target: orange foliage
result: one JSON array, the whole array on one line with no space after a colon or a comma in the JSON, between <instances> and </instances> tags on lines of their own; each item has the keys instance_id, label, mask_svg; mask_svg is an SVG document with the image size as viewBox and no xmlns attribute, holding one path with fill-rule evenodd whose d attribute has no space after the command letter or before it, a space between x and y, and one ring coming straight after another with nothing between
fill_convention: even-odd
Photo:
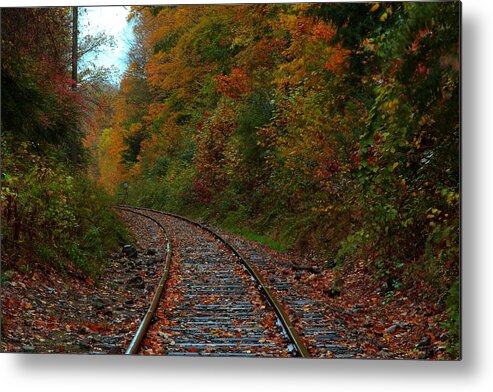
<instances>
[{"instance_id":1,"label":"orange foliage","mask_svg":"<svg viewBox=\"0 0 493 392\"><path fill-rule=\"evenodd\" d=\"M247 93L252 91L252 83L251 79L243 69L236 68L231 71L230 75L216 75L213 80L216 82L216 91L223 95L233 99L237 100Z\"/></svg>"},{"instance_id":2,"label":"orange foliage","mask_svg":"<svg viewBox=\"0 0 493 392\"><path fill-rule=\"evenodd\" d=\"M288 47L284 50L284 54L289 61L281 65L279 75L277 81L279 85L291 84L295 84L307 77L311 78L314 85L318 84L318 78L313 74L313 70L324 69L340 75L348 66L347 61L350 51L344 48L339 44L332 44L331 41L335 35L336 29L331 23L316 19L312 17L288 14L281 17L281 26L291 34L292 39Z\"/></svg>"},{"instance_id":3,"label":"orange foliage","mask_svg":"<svg viewBox=\"0 0 493 392\"><path fill-rule=\"evenodd\" d=\"M119 185L122 180L123 174L123 167L121 163L121 154L124 150L123 137L120 131L109 128L102 131L101 139L98 148L98 163L99 175L98 179L101 185L107 190L111 192Z\"/></svg>"}]
</instances>

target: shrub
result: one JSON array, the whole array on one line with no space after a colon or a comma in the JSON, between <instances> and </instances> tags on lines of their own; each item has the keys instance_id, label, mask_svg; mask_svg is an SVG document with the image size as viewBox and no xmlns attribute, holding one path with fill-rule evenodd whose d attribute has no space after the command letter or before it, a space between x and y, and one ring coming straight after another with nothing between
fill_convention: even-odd
<instances>
[{"instance_id":1,"label":"shrub","mask_svg":"<svg viewBox=\"0 0 493 392\"><path fill-rule=\"evenodd\" d=\"M14 158L5 150L2 177L2 250L7 264L15 266L37 263L47 264L63 270L74 268L86 275L95 276L101 271L108 252L124 241L128 235L112 210L112 200L83 175L75 176L67 171L64 166L47 157L41 157L29 151L27 143L23 143L21 147L16 149L18 153Z\"/></svg>"}]
</instances>

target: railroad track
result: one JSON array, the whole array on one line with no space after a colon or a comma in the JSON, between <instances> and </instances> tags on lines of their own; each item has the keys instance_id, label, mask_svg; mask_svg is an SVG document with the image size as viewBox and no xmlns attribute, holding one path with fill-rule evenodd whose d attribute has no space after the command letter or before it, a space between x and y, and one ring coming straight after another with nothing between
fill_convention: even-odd
<instances>
[{"instance_id":1,"label":"railroad track","mask_svg":"<svg viewBox=\"0 0 493 392\"><path fill-rule=\"evenodd\" d=\"M158 225L166 238L167 248L164 270L148 310L125 354L134 354L140 351L154 354L175 355L246 356L259 357L310 357L309 353L282 306L254 267L235 246L211 229L190 219L173 214L147 209L119 205L120 209L150 219Z\"/></svg>"},{"instance_id":2,"label":"railroad track","mask_svg":"<svg viewBox=\"0 0 493 392\"><path fill-rule=\"evenodd\" d=\"M313 293L306 281L302 281L301 277L307 277L316 271L316 264L311 265L305 260L303 269L298 269L294 274L294 278L288 279L290 265L269 254L263 253L240 238L219 230L219 234L241 251L243 255L264 278L268 282L270 290L282 303L285 310L289 311L290 317L310 353L314 357L327 357L330 351L330 357L337 358L356 358L362 350L357 343L359 340L357 336L351 334L340 315L347 315L354 316L354 312L358 312L358 308L348 309L339 309L321 295L314 298ZM284 265L284 269L279 269L280 265Z\"/></svg>"}]
</instances>

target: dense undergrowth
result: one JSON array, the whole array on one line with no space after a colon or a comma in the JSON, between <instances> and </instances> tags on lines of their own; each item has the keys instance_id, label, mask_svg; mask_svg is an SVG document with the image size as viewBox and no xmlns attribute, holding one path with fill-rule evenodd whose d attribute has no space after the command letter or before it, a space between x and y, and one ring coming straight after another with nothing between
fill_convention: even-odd
<instances>
[{"instance_id":1,"label":"dense undergrowth","mask_svg":"<svg viewBox=\"0 0 493 392\"><path fill-rule=\"evenodd\" d=\"M46 156L41 157L22 148L17 148L15 157L10 154L4 145L3 154L2 187L2 241L3 269L15 268L25 270L36 264L52 266L64 271L71 270L79 271L87 276L95 277L101 273L108 258L108 253L114 250L129 237L126 231L112 210L113 199L88 179L83 173L75 174Z\"/></svg>"}]
</instances>

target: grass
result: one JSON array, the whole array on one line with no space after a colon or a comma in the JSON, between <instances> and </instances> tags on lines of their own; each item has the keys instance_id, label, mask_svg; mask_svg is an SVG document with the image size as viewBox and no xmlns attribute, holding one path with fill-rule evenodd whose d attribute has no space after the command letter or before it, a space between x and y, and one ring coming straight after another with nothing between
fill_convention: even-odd
<instances>
[{"instance_id":1,"label":"grass","mask_svg":"<svg viewBox=\"0 0 493 392\"><path fill-rule=\"evenodd\" d=\"M289 249L289 246L287 244L279 242L267 236L256 233L255 232L239 228L227 226L227 227L221 225L223 229L232 233L240 235L244 238L250 240L260 243L280 252L283 252Z\"/></svg>"}]
</instances>

